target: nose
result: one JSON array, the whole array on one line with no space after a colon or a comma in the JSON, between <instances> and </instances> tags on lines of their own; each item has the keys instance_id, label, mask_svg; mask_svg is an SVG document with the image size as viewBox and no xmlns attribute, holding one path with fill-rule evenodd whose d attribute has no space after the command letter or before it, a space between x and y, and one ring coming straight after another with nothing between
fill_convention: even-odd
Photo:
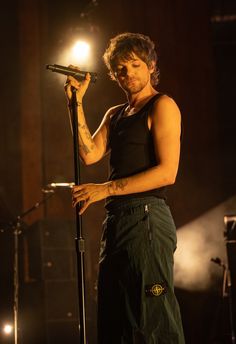
<instances>
[{"instance_id":1,"label":"nose","mask_svg":"<svg viewBox=\"0 0 236 344\"><path fill-rule=\"evenodd\" d=\"M130 66L126 68L126 76L130 78L134 76L134 71L132 67Z\"/></svg>"}]
</instances>

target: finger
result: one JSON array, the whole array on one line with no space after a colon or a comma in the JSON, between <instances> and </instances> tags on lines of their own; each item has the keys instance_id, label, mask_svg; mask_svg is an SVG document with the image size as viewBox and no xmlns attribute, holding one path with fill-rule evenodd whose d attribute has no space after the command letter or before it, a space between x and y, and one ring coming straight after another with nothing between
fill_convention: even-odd
<instances>
[{"instance_id":1,"label":"finger","mask_svg":"<svg viewBox=\"0 0 236 344\"><path fill-rule=\"evenodd\" d=\"M85 199L75 199L73 200L72 201L72 207L76 207L78 203L87 200Z\"/></svg>"},{"instance_id":2,"label":"finger","mask_svg":"<svg viewBox=\"0 0 236 344\"><path fill-rule=\"evenodd\" d=\"M89 192L85 189L82 189L72 192L72 198L76 198L81 196L89 194L87 193Z\"/></svg>"},{"instance_id":3,"label":"finger","mask_svg":"<svg viewBox=\"0 0 236 344\"><path fill-rule=\"evenodd\" d=\"M71 82L75 79L71 76L69 74L66 79L65 85L70 85L71 87Z\"/></svg>"},{"instance_id":4,"label":"finger","mask_svg":"<svg viewBox=\"0 0 236 344\"><path fill-rule=\"evenodd\" d=\"M72 199L72 203L74 207L78 204L78 203L87 201L89 199L88 195L83 195L75 197Z\"/></svg>"},{"instance_id":5,"label":"finger","mask_svg":"<svg viewBox=\"0 0 236 344\"><path fill-rule=\"evenodd\" d=\"M79 215L82 215L88 207L90 204L90 202L84 202L82 206L79 211Z\"/></svg>"},{"instance_id":6,"label":"finger","mask_svg":"<svg viewBox=\"0 0 236 344\"><path fill-rule=\"evenodd\" d=\"M83 95L86 91L89 85L91 78L90 74L88 73L87 72L84 78L80 83L79 81L79 87L80 85L79 89L82 91Z\"/></svg>"},{"instance_id":7,"label":"finger","mask_svg":"<svg viewBox=\"0 0 236 344\"><path fill-rule=\"evenodd\" d=\"M88 86L91 80L91 75L88 73L86 73L85 78L83 82L86 86Z\"/></svg>"},{"instance_id":8,"label":"finger","mask_svg":"<svg viewBox=\"0 0 236 344\"><path fill-rule=\"evenodd\" d=\"M65 82L64 87L65 91L67 92L69 88L70 90L71 86L69 82L67 82L69 81Z\"/></svg>"},{"instance_id":9,"label":"finger","mask_svg":"<svg viewBox=\"0 0 236 344\"><path fill-rule=\"evenodd\" d=\"M79 202L83 201L85 200L80 200L76 199L72 201L72 207L74 207L75 208Z\"/></svg>"},{"instance_id":10,"label":"finger","mask_svg":"<svg viewBox=\"0 0 236 344\"><path fill-rule=\"evenodd\" d=\"M82 190L85 186L85 184L80 184L82 185L74 185L71 190L72 193L72 194L78 191L78 190Z\"/></svg>"},{"instance_id":11,"label":"finger","mask_svg":"<svg viewBox=\"0 0 236 344\"><path fill-rule=\"evenodd\" d=\"M66 81L65 85L67 85L71 87L73 87L77 89L79 89L80 88L82 83L76 79L76 78L72 76L68 76Z\"/></svg>"},{"instance_id":12,"label":"finger","mask_svg":"<svg viewBox=\"0 0 236 344\"><path fill-rule=\"evenodd\" d=\"M72 200L72 206L74 207L80 202L84 202L88 200L89 198L87 193L85 193L80 195L76 197L73 197Z\"/></svg>"},{"instance_id":13,"label":"finger","mask_svg":"<svg viewBox=\"0 0 236 344\"><path fill-rule=\"evenodd\" d=\"M91 74L87 72L85 76L85 80L89 80L90 82L91 78Z\"/></svg>"},{"instance_id":14,"label":"finger","mask_svg":"<svg viewBox=\"0 0 236 344\"><path fill-rule=\"evenodd\" d=\"M67 67L72 68L77 70L81 70L76 66L71 64Z\"/></svg>"},{"instance_id":15,"label":"finger","mask_svg":"<svg viewBox=\"0 0 236 344\"><path fill-rule=\"evenodd\" d=\"M78 82L78 80L74 77L71 75L70 74L67 78L68 81L70 82L74 82L74 81Z\"/></svg>"}]
</instances>

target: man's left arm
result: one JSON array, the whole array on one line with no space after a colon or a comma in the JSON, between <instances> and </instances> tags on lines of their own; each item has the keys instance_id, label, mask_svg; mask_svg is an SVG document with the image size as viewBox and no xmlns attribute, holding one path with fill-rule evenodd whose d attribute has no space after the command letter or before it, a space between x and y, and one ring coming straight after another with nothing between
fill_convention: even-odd
<instances>
[{"instance_id":1,"label":"man's left arm","mask_svg":"<svg viewBox=\"0 0 236 344\"><path fill-rule=\"evenodd\" d=\"M180 111L173 99L167 96L163 96L153 105L153 112L151 116L151 129L157 162L157 165L144 171L129 177L107 182L102 184L86 184L75 186L73 190L73 207L79 202L83 201L83 205L81 208L80 213L81 215L90 204L110 196L118 196L142 192L169 185L174 183L176 178L179 163L180 149L181 119Z\"/></svg>"}]
</instances>

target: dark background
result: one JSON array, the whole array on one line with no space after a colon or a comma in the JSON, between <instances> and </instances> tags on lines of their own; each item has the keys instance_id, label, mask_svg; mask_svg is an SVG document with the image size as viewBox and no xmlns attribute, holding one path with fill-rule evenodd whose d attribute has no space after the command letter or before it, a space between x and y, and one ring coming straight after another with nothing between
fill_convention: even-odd
<instances>
[{"instance_id":1,"label":"dark background","mask_svg":"<svg viewBox=\"0 0 236 344\"><path fill-rule=\"evenodd\" d=\"M0 167L0 221L2 230L0 236L0 327L6 320L13 321L13 231L8 224L43 198L41 189L50 182L73 182L73 148L63 87L64 79L46 70L46 64L57 63L61 52L76 38L87 37L93 42L94 69L99 75L97 83L91 86L85 97L85 107L89 126L93 133L107 108L125 100L124 96L114 82L110 81L102 61L102 56L110 37L125 31L145 33L150 36L157 46L161 76L159 90L172 96L180 107L184 126L184 135L179 173L175 186L169 191L168 199L178 230L220 204L235 196L236 178L235 130L236 126L235 102L236 78L235 68L236 54L235 41L236 35L236 2L232 0L217 1L161 0L135 1L82 1L69 0L64 2L20 0L2 3L0 12L1 46L1 87L0 98L1 110L0 143L1 162ZM20 269L24 271L26 259L30 263L44 264L44 253L50 248L55 258L63 249L63 238L58 236L50 245L38 239L48 225L55 232L62 223L66 226L74 220L74 212L71 206L70 190L58 190L51 199L25 217L21 224L22 228ZM205 290L189 290L175 286L182 313L187 343L227 343L219 329L219 322L222 326L221 295L221 278L219 277ZM95 343L97 263L102 222L104 215L103 202L91 206L83 218L83 224L86 242L86 271L89 343ZM106 180L108 160L104 159L95 165L81 169L83 182L97 182ZM46 290L45 282L57 280L58 276L44 279L37 292L30 288L22 271L22 302L21 309L33 303L29 296L45 302L41 289ZM228 332L228 318L226 309L222 333ZM73 242L67 245L74 267ZM36 267L35 279L43 280L41 269ZM236 205L233 201L227 211L236 214ZM24 242L29 244L29 256L26 257ZM74 282L76 273L72 272L67 279ZM11 342L13 338L0 337L3 342ZM43 326L48 326L49 320L41 319ZM73 229L67 232L70 238L75 235ZM64 302L71 296L64 291ZM69 338L60 336L62 344ZM35 315L39 310L39 304L34 307ZM59 273L61 281L64 277L63 270ZM23 340L25 332L21 328Z\"/></svg>"}]
</instances>

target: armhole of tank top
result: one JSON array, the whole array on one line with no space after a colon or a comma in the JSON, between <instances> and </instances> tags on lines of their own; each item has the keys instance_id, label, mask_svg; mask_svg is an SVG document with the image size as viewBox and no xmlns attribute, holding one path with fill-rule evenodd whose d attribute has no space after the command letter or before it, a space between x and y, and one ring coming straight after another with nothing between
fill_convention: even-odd
<instances>
[{"instance_id":1,"label":"armhole of tank top","mask_svg":"<svg viewBox=\"0 0 236 344\"><path fill-rule=\"evenodd\" d=\"M152 110L153 106L155 102L155 101L159 100L161 96L165 95L165 93L163 93L159 92L159 93L155 95L152 99L155 98L153 102L151 104L146 114L145 122L146 128L149 131L147 132L151 132L151 126L149 130L148 121L150 110Z\"/></svg>"},{"instance_id":2,"label":"armhole of tank top","mask_svg":"<svg viewBox=\"0 0 236 344\"><path fill-rule=\"evenodd\" d=\"M181 117L181 126L180 139L180 143L182 144L184 136L184 126L182 116ZM172 99L173 99L171 95L167 93L161 93L160 91L159 95L160 93L160 97L156 98L158 99L163 95L165 95ZM155 100L154 101L155 103ZM148 127L148 124L147 125Z\"/></svg>"}]
</instances>

